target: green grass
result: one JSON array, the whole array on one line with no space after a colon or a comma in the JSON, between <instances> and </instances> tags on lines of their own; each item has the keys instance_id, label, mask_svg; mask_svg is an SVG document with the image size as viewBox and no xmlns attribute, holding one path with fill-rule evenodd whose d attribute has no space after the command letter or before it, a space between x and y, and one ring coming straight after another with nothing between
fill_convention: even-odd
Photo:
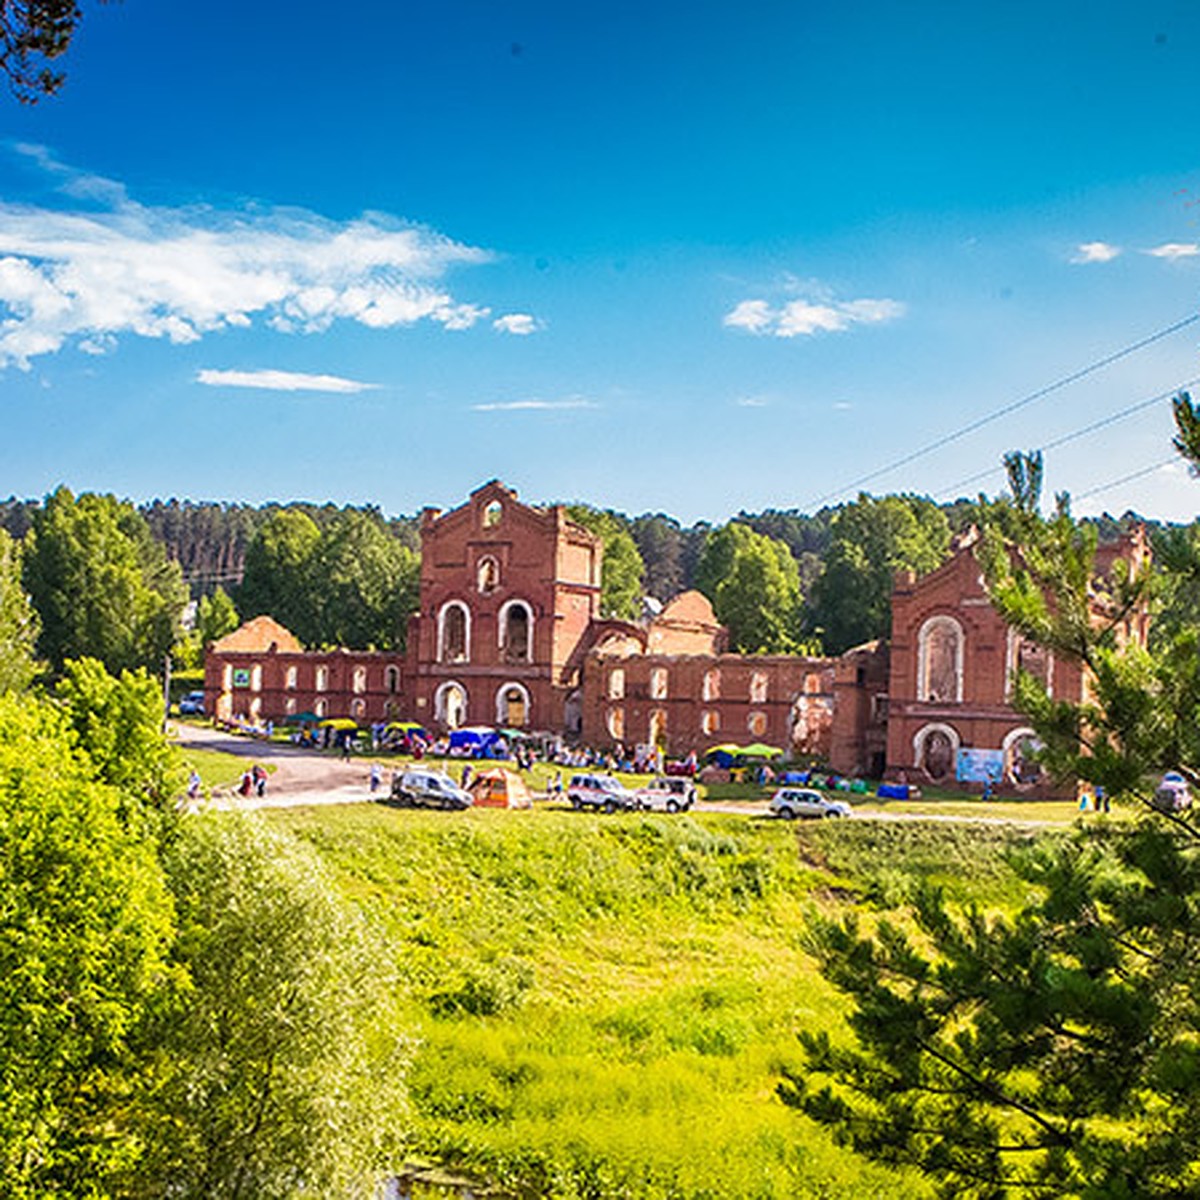
<instances>
[{"instance_id":1,"label":"green grass","mask_svg":"<svg viewBox=\"0 0 1200 1200\"><path fill-rule=\"evenodd\" d=\"M316 847L342 889L376 924L403 989L401 1000L418 1047L410 1079L412 1153L505 1185L513 1194L572 1198L643 1197L656 1200L927 1195L922 1181L867 1165L775 1097L782 1068L799 1065L798 1031L842 1028L842 1005L802 950L805 914L811 905L886 907L904 903L917 879L940 881L956 898L1006 906L1021 898L1004 856L1032 836L1015 828L840 822L794 825L720 814L680 817L482 810L453 815L359 806L272 811L264 818Z\"/></svg>"}]
</instances>

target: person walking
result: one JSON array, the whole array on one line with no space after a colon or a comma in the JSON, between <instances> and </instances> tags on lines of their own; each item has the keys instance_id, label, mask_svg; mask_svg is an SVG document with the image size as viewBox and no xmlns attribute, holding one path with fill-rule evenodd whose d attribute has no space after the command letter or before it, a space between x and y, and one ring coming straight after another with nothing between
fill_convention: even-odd
<instances>
[{"instance_id":1,"label":"person walking","mask_svg":"<svg viewBox=\"0 0 1200 1200\"><path fill-rule=\"evenodd\" d=\"M373 794L377 791L381 783L381 770L378 763L372 763L370 770L369 783L370 792Z\"/></svg>"}]
</instances>

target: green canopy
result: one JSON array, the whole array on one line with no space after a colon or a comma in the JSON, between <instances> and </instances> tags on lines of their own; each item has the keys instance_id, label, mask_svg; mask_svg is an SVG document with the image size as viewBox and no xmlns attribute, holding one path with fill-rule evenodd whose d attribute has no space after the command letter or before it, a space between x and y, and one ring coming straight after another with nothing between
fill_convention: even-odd
<instances>
[{"instance_id":1,"label":"green canopy","mask_svg":"<svg viewBox=\"0 0 1200 1200\"><path fill-rule=\"evenodd\" d=\"M771 746L761 743L754 743L741 749L739 752L743 757L761 757L765 758L782 756L783 752L781 748Z\"/></svg>"},{"instance_id":2,"label":"green canopy","mask_svg":"<svg viewBox=\"0 0 1200 1200\"><path fill-rule=\"evenodd\" d=\"M317 714L309 711L289 715L284 722L286 724L298 724L315 723L320 719Z\"/></svg>"}]
</instances>

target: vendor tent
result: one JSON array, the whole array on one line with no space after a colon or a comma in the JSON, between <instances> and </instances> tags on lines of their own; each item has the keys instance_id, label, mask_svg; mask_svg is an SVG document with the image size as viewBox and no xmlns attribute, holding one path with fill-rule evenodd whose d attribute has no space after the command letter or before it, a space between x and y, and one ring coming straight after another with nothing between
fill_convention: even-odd
<instances>
[{"instance_id":1,"label":"vendor tent","mask_svg":"<svg viewBox=\"0 0 1200 1200\"><path fill-rule=\"evenodd\" d=\"M450 754L483 757L498 754L502 738L495 730L485 727L468 727L452 731L449 737Z\"/></svg>"},{"instance_id":2,"label":"vendor tent","mask_svg":"<svg viewBox=\"0 0 1200 1200\"><path fill-rule=\"evenodd\" d=\"M781 748L775 747L760 742L750 744L739 751L744 758L770 758L782 756L783 752Z\"/></svg>"},{"instance_id":3,"label":"vendor tent","mask_svg":"<svg viewBox=\"0 0 1200 1200\"><path fill-rule=\"evenodd\" d=\"M358 732L358 727L357 722L349 718L340 717L322 720L319 727L324 728L329 728L341 732Z\"/></svg>"},{"instance_id":4,"label":"vendor tent","mask_svg":"<svg viewBox=\"0 0 1200 1200\"><path fill-rule=\"evenodd\" d=\"M481 771L469 785L476 807L532 808L532 796L525 782L518 774L503 768L495 768Z\"/></svg>"}]
</instances>

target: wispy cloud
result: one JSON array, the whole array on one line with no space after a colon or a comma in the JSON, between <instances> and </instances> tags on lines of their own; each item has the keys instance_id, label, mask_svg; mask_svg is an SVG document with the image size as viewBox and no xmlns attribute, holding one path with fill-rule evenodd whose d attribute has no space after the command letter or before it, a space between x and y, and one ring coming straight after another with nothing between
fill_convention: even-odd
<instances>
[{"instance_id":1,"label":"wispy cloud","mask_svg":"<svg viewBox=\"0 0 1200 1200\"><path fill-rule=\"evenodd\" d=\"M810 336L824 332L841 332L859 324L878 324L897 319L907 311L904 303L889 299L864 298L848 301L797 299L774 305L763 299L750 299L742 301L723 318L723 325L756 334L780 337Z\"/></svg>"},{"instance_id":2,"label":"wispy cloud","mask_svg":"<svg viewBox=\"0 0 1200 1200\"><path fill-rule=\"evenodd\" d=\"M250 371L203 369L197 373L196 382L209 386L268 390L292 392L299 391L310 391L341 394L353 394L374 389L377 385L332 375L299 373L268 369Z\"/></svg>"},{"instance_id":3,"label":"wispy cloud","mask_svg":"<svg viewBox=\"0 0 1200 1200\"><path fill-rule=\"evenodd\" d=\"M346 319L378 330L429 320L448 329L466 329L490 315L488 307L457 301L442 283L452 267L488 261L489 253L382 214L367 214L349 222L334 222L309 211L292 209L143 206L129 199L121 185L66 168L40 147L24 147L21 152L57 179L58 189L75 207L41 207L0 203L0 365L27 365L31 357L52 353L71 343L101 353L123 334L191 343L214 331L263 323L279 331L313 333Z\"/></svg>"},{"instance_id":4,"label":"wispy cloud","mask_svg":"<svg viewBox=\"0 0 1200 1200\"><path fill-rule=\"evenodd\" d=\"M492 323L494 328L500 331L521 336L526 336L539 331L543 328L543 324L530 314L520 313L509 313L496 318Z\"/></svg>"},{"instance_id":5,"label":"wispy cloud","mask_svg":"<svg viewBox=\"0 0 1200 1200\"><path fill-rule=\"evenodd\" d=\"M1113 260L1122 254L1121 247L1101 241L1095 241L1080 244L1070 261L1076 264L1105 263Z\"/></svg>"},{"instance_id":6,"label":"wispy cloud","mask_svg":"<svg viewBox=\"0 0 1200 1200\"><path fill-rule=\"evenodd\" d=\"M1171 260L1194 257L1200 254L1200 244L1194 243L1185 243L1169 242L1144 251L1151 256Z\"/></svg>"},{"instance_id":7,"label":"wispy cloud","mask_svg":"<svg viewBox=\"0 0 1200 1200\"><path fill-rule=\"evenodd\" d=\"M766 396L753 395L739 397L735 402L738 407L757 408L767 407L770 402Z\"/></svg>"},{"instance_id":8,"label":"wispy cloud","mask_svg":"<svg viewBox=\"0 0 1200 1200\"><path fill-rule=\"evenodd\" d=\"M530 399L479 403L471 406L473 411L484 412L515 411L536 411L593 409L599 407L595 402L577 397L558 400Z\"/></svg>"}]
</instances>

